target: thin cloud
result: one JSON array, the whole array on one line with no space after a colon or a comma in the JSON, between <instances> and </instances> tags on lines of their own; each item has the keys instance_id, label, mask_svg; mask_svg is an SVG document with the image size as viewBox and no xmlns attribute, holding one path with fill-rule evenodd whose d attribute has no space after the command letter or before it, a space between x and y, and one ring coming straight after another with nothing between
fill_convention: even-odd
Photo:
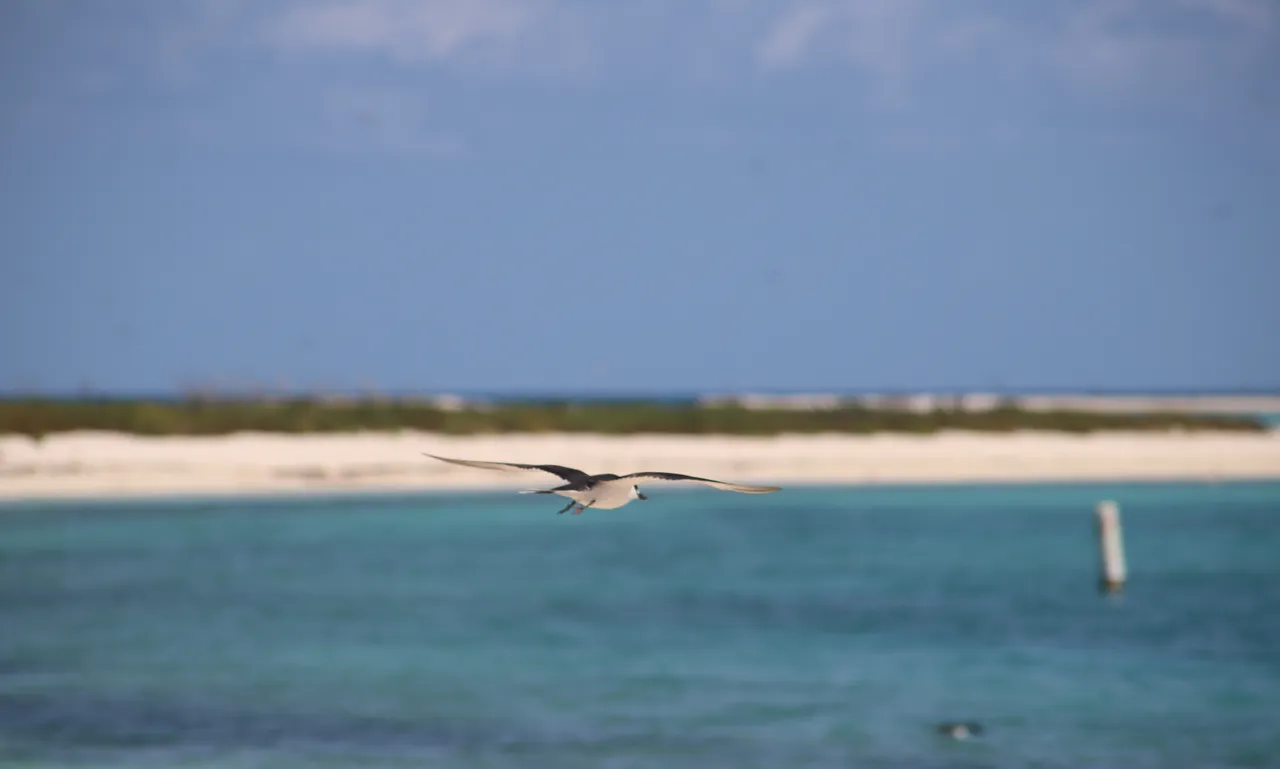
<instances>
[{"instance_id":1,"label":"thin cloud","mask_svg":"<svg viewBox=\"0 0 1280 769\"><path fill-rule=\"evenodd\" d=\"M649 8L549 0L291 0L267 6L235 0L201 0L225 17L244 12L254 15L258 41L302 57L318 55L367 55L412 67L465 63L467 72L484 72L519 79L635 80L637 76L705 81L711 71L724 87L753 74L800 76L817 65L828 75L842 67L862 80L871 103L901 107L932 97L940 84L957 77L981 82L996 73L1037 82L1043 92L1073 87L1100 92L1136 92L1154 85L1173 91L1182 86L1215 81L1273 43L1277 12L1270 0L1082 0L1076 3L1039 5L1032 11L1020 0L980 0L971 4L937 0L695 0L661 5L662 14Z\"/></svg>"},{"instance_id":2,"label":"thin cloud","mask_svg":"<svg viewBox=\"0 0 1280 769\"><path fill-rule=\"evenodd\" d=\"M158 10L145 66L153 67L150 87L203 94L182 107L216 128L238 108L300 141L418 155L453 155L482 143L465 128L457 102L437 101L474 75L494 76L525 84L536 82L623 89L642 101L662 89L746 89L770 79L807 80L858 107L885 109L894 125L908 123L923 110L947 100L949 120L979 124L1009 119L1015 127L1034 107L1071 92L1085 105L1113 95L1132 105L1208 103L1243 80L1265 82L1265 56L1274 57L1280 9L1272 0L1086 0L1028 5L1022 0L676 0L652 0L641 5L547 0L191 0ZM752 129L705 106L687 110L709 127L697 142ZM117 67L106 72L129 84L147 84L146 72L135 78ZM142 33L113 42L118 51L138 51ZM424 93L433 99L429 112L421 106ZM968 98L997 91L993 99Z\"/></svg>"},{"instance_id":3,"label":"thin cloud","mask_svg":"<svg viewBox=\"0 0 1280 769\"><path fill-rule=\"evenodd\" d=\"M904 100L913 62L914 36L918 29L917 17L921 8L921 0L828 0L824 2L797 2L779 17L756 49L758 62L768 71L794 68L823 53L848 61L871 76L879 97L898 103Z\"/></svg>"},{"instance_id":4,"label":"thin cloud","mask_svg":"<svg viewBox=\"0 0 1280 769\"><path fill-rule=\"evenodd\" d=\"M1182 4L1190 8L1206 11L1220 18L1260 32L1269 32L1274 28L1277 12L1275 5L1267 0L1181 0Z\"/></svg>"},{"instance_id":5,"label":"thin cloud","mask_svg":"<svg viewBox=\"0 0 1280 769\"><path fill-rule=\"evenodd\" d=\"M1183 0L1177 4L1161 0L1095 0L1079 7L1067 17L1061 34L1046 51L1055 67L1071 83L1097 90L1130 94L1140 90L1171 91L1180 97L1186 97L1185 87L1220 80L1231 68L1241 66L1257 48L1258 36L1268 37L1269 13L1263 6L1244 0ZM1206 12L1218 24L1204 25Z\"/></svg>"},{"instance_id":6,"label":"thin cloud","mask_svg":"<svg viewBox=\"0 0 1280 769\"><path fill-rule=\"evenodd\" d=\"M801 62L810 49L822 28L831 18L832 10L828 7L812 5L804 5L793 10L780 19L758 48L760 62L766 69L780 69L796 65Z\"/></svg>"},{"instance_id":7,"label":"thin cloud","mask_svg":"<svg viewBox=\"0 0 1280 769\"><path fill-rule=\"evenodd\" d=\"M545 5L535 0L332 0L298 5L283 14L269 26L269 39L283 47L304 51L358 52L380 54L405 62L447 59L473 46L489 43L509 43L528 33L543 16Z\"/></svg>"},{"instance_id":8,"label":"thin cloud","mask_svg":"<svg viewBox=\"0 0 1280 769\"><path fill-rule=\"evenodd\" d=\"M1276 12L1265 0L1090 0L1063 8L1044 7L1038 14L1016 11L1013 3L992 1L961 5L940 0L797 0L778 12L756 45L756 63L766 73L800 69L818 63L842 62L871 80L878 94L891 96L901 106L928 88L930 77L950 75L960 66L972 77L985 77L991 65L1021 69L1045 79L1044 87L1077 86L1103 92L1128 91L1162 85L1170 88L1213 79L1272 41Z\"/></svg>"}]
</instances>

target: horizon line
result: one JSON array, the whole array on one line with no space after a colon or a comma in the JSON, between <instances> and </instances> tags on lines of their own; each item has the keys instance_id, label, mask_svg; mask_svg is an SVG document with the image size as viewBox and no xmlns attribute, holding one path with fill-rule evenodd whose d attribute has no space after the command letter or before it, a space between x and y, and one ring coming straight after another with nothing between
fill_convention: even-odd
<instances>
[{"instance_id":1,"label":"horizon line","mask_svg":"<svg viewBox=\"0 0 1280 769\"><path fill-rule=\"evenodd\" d=\"M384 388L368 387L296 388L276 386L246 387L196 387L167 389L97 388L12 389L0 387L0 400L139 400L166 401L194 399L297 398L402 398L484 400L692 400L796 396L819 397L958 397L973 396L1020 397L1280 397L1280 385L1269 387L1211 388L1066 387L1048 386L1026 387L977 387L955 386L916 387L817 387L576 389L558 388Z\"/></svg>"}]
</instances>

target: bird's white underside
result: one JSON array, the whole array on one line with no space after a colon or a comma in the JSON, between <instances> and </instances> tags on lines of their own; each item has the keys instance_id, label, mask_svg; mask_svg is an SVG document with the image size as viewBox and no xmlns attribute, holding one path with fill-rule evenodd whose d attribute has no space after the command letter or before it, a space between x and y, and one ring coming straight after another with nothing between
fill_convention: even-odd
<instances>
[{"instance_id":1,"label":"bird's white underside","mask_svg":"<svg viewBox=\"0 0 1280 769\"><path fill-rule=\"evenodd\" d=\"M556 491L555 494L571 499L582 505L595 509L606 510L620 508L638 497L634 494L635 484L603 483L584 491Z\"/></svg>"}]
</instances>

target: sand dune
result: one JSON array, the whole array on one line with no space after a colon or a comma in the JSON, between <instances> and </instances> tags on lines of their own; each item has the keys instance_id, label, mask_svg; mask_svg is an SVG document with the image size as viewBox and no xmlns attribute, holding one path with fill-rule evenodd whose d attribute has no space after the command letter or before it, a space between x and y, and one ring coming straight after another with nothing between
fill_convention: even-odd
<instances>
[{"instance_id":1,"label":"sand dune","mask_svg":"<svg viewBox=\"0 0 1280 769\"><path fill-rule=\"evenodd\" d=\"M359 490L426 490L529 487L555 478L537 473L505 474L446 465L422 456L423 451L456 457L565 464L596 472L660 469L741 481L786 484L1132 480L1218 480L1280 477L1280 433L1109 433L1079 436L1054 433L899 435L852 436L836 435L774 437L533 435L455 437L413 432L299 436L255 434L200 438L177 437L149 438L106 433L80 432L50 436L39 442L20 436L0 436L0 499L76 498Z\"/></svg>"}]
</instances>

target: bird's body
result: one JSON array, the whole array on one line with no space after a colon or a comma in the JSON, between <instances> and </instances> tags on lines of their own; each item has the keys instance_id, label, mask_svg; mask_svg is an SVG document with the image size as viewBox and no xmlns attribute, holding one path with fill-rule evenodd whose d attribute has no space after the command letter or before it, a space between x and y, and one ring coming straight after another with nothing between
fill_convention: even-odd
<instances>
[{"instance_id":1,"label":"bird's body","mask_svg":"<svg viewBox=\"0 0 1280 769\"><path fill-rule=\"evenodd\" d=\"M936 731L940 734L948 736L958 740L965 740L972 736L977 736L983 733L983 728L980 724L969 722L944 722L936 726Z\"/></svg>"},{"instance_id":2,"label":"bird's body","mask_svg":"<svg viewBox=\"0 0 1280 769\"><path fill-rule=\"evenodd\" d=\"M648 499L640 494L636 483L611 483L608 478L602 479L596 476L590 485L583 484L583 488L569 488L559 487L547 490L528 490L520 493L549 493L568 498L584 509L589 506L594 509L606 510L619 508L636 499ZM616 476L611 480L617 480Z\"/></svg>"},{"instance_id":3,"label":"bird's body","mask_svg":"<svg viewBox=\"0 0 1280 769\"><path fill-rule=\"evenodd\" d=\"M639 490L639 481L687 481L701 483L725 490L757 494L778 491L780 487L743 485L669 472L642 472L620 475L609 473L591 475L577 469L556 465L539 465L454 459L427 454L434 459L464 466L497 470L536 470L551 473L567 482L551 489L532 489L519 492L530 494L553 494L568 498L571 502L560 513L576 508L574 514L579 514L588 508L607 510L620 508L635 500L648 500Z\"/></svg>"}]
</instances>

